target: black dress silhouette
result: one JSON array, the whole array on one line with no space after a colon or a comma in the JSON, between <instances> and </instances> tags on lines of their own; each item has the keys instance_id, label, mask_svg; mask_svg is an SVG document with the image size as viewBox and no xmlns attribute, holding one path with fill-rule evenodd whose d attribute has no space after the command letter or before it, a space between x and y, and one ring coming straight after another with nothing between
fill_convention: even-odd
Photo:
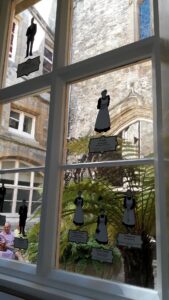
<instances>
[{"instance_id":1,"label":"black dress silhouette","mask_svg":"<svg viewBox=\"0 0 169 300\"><path fill-rule=\"evenodd\" d=\"M27 206L25 202L27 201L23 200L23 204L20 206L19 211L19 224L20 232L18 233L23 234L24 237L25 235L25 228L27 216Z\"/></svg>"},{"instance_id":2,"label":"black dress silhouette","mask_svg":"<svg viewBox=\"0 0 169 300\"><path fill-rule=\"evenodd\" d=\"M3 212L3 208L4 200L6 193L6 189L4 185L4 183L2 183L2 186L0 188L0 212Z\"/></svg>"},{"instance_id":3,"label":"black dress silhouette","mask_svg":"<svg viewBox=\"0 0 169 300\"><path fill-rule=\"evenodd\" d=\"M106 228L107 222L107 216L103 213L105 212L100 212L102 213L98 216L97 223L96 234L96 238L95 238L98 243L102 244L106 244L108 243L108 239L107 226Z\"/></svg>"},{"instance_id":4,"label":"black dress silhouette","mask_svg":"<svg viewBox=\"0 0 169 300\"><path fill-rule=\"evenodd\" d=\"M110 101L110 97L111 96L107 95L107 90L105 90L101 92L102 97L100 98L99 98L98 102L97 109L99 109L99 111L96 119L95 126L95 131L101 133L101 132L105 132L109 130L110 128L110 118L108 108Z\"/></svg>"},{"instance_id":5,"label":"black dress silhouette","mask_svg":"<svg viewBox=\"0 0 169 300\"><path fill-rule=\"evenodd\" d=\"M124 212L122 223L127 227L134 227L135 225L135 210L136 204L135 199L134 199L130 190L128 190L126 196L124 198L124 203L123 205L125 209Z\"/></svg>"},{"instance_id":6,"label":"black dress silhouette","mask_svg":"<svg viewBox=\"0 0 169 300\"><path fill-rule=\"evenodd\" d=\"M77 196L74 202L76 206L75 214L73 220L73 222L74 224L79 226L84 224L84 215L82 207L83 207L83 197L81 196L81 192L78 193L78 198Z\"/></svg>"},{"instance_id":7,"label":"black dress silhouette","mask_svg":"<svg viewBox=\"0 0 169 300\"><path fill-rule=\"evenodd\" d=\"M26 33L27 39L27 44L26 57L30 56L28 55L32 56L32 51L33 47L34 37L36 33L37 29L37 26L34 22L33 24L34 18L31 19L31 24L27 29Z\"/></svg>"}]
</instances>

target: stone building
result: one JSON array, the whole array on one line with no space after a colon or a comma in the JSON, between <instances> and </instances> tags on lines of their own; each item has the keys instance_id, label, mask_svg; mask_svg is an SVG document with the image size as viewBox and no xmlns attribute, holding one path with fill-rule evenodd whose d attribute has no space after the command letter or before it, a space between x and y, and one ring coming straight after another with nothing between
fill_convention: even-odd
<instances>
[{"instance_id":1,"label":"stone building","mask_svg":"<svg viewBox=\"0 0 169 300\"><path fill-rule=\"evenodd\" d=\"M13 15L9 37L9 53L6 70L5 86L10 86L17 83L28 80L36 76L50 72L52 70L53 48L54 31L55 23L56 1L48 1L48 12L43 15L43 6L47 4L47 0L43 1L25 1L17 5ZM5 105L1 105L0 112L0 134L1 138L0 151L0 169L7 169L44 166L45 162L48 124L48 119L50 99L50 90L45 90L40 93L17 100ZM18 210L21 203L22 199L26 199L28 206L28 215L31 216L39 206L41 202L41 197L43 185L43 172L21 172L19 173L8 173L2 174L0 179L4 182L7 189L4 205L4 212L8 219L14 222L18 220ZM32 17L34 17L34 21L37 25L37 34L36 32L33 48L33 58L40 55L40 65L39 70L27 76L17 77L17 73L18 64L25 62L26 46L26 31L30 23ZM34 6L29 5L34 2Z\"/></svg>"},{"instance_id":2,"label":"stone building","mask_svg":"<svg viewBox=\"0 0 169 300\"><path fill-rule=\"evenodd\" d=\"M113 72L105 73L99 76L86 79L70 85L69 115L68 128L68 139L76 139L87 136L95 136L94 127L97 114L97 102L103 89L107 89L110 99L109 111L111 120L111 130L106 134L111 135L117 135L138 147L137 157L144 157L153 153L152 123L153 117L152 88L152 70L150 60L145 62L121 68ZM106 0L75 0L73 8L72 36L70 62L74 63L101 53L115 49L151 35L153 31L152 24L152 0L120 0L116 1ZM5 86L9 86L52 71L53 36L54 32L56 4L55 0L48 1L49 11L46 15L42 13L42 8L39 4L46 4L46 0L40 1L25 1L25 7L17 6L11 26L11 30L9 50L9 56L5 81ZM0 106L0 133L1 137L0 154L0 167L4 169L28 166L43 166L45 162L45 153L47 137L48 119L50 96L50 91L42 91L41 93ZM43 173L33 172L29 173L5 174L1 176L7 186L7 193L3 212L13 217L17 217L18 208L23 198L27 199L30 216L40 203L43 180ZM28 76L16 77L17 65L25 61L26 45L26 38L25 33L33 15L37 24L37 34L34 44L34 56L40 55L40 69Z\"/></svg>"},{"instance_id":3,"label":"stone building","mask_svg":"<svg viewBox=\"0 0 169 300\"><path fill-rule=\"evenodd\" d=\"M146 61L141 63L126 66L112 72L101 74L99 76L86 79L71 85L70 90L69 139L77 139L81 137L92 136L96 135L94 127L98 111L97 108L97 102L101 95L102 90L107 89L110 99L109 112L111 120L111 128L106 135L117 135L137 148L137 153L136 157L145 157L153 154L153 114L152 91L152 72L151 61ZM72 43L71 61L75 62L118 48L135 41L149 37L153 33L152 10L152 0L123 0L115 1L107 0L103 1L87 0L74 1Z\"/></svg>"}]
</instances>

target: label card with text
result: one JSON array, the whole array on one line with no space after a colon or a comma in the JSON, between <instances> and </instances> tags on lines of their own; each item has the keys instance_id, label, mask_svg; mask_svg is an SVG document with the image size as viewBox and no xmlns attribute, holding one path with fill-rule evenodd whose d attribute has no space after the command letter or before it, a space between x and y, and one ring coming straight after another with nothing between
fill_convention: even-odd
<instances>
[{"instance_id":1,"label":"label card with text","mask_svg":"<svg viewBox=\"0 0 169 300\"><path fill-rule=\"evenodd\" d=\"M84 231L69 230L68 236L68 240L69 242L82 243L87 243L88 239L88 232Z\"/></svg>"},{"instance_id":2,"label":"label card with text","mask_svg":"<svg viewBox=\"0 0 169 300\"><path fill-rule=\"evenodd\" d=\"M28 239L24 238L17 238L17 236L14 240L14 248L22 249L27 250L28 246Z\"/></svg>"},{"instance_id":3,"label":"label card with text","mask_svg":"<svg viewBox=\"0 0 169 300\"><path fill-rule=\"evenodd\" d=\"M21 77L22 76L27 76L31 73L39 70L40 60L40 56L36 57L32 59L29 59L25 62L18 65L17 74L17 78Z\"/></svg>"},{"instance_id":4,"label":"label card with text","mask_svg":"<svg viewBox=\"0 0 169 300\"><path fill-rule=\"evenodd\" d=\"M93 248L92 251L92 258L93 260L97 260L101 262L113 263L112 262L113 259L112 250L107 250L103 249Z\"/></svg>"},{"instance_id":5,"label":"label card with text","mask_svg":"<svg viewBox=\"0 0 169 300\"><path fill-rule=\"evenodd\" d=\"M117 237L117 242L119 246L125 246L129 248L141 248L142 246L142 239L140 235L128 234L119 233Z\"/></svg>"},{"instance_id":6,"label":"label card with text","mask_svg":"<svg viewBox=\"0 0 169 300\"><path fill-rule=\"evenodd\" d=\"M103 137L95 138L91 138L89 144L89 152L92 153L102 153L112 151L116 151L116 148L118 144L117 140L117 136L111 136L105 137L107 136L101 136Z\"/></svg>"}]
</instances>

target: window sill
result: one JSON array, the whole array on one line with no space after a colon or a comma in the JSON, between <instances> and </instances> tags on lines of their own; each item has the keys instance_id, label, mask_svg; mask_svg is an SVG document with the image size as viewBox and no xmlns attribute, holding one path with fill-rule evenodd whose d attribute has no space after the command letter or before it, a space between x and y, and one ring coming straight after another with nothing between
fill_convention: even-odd
<instances>
[{"instance_id":1,"label":"window sill","mask_svg":"<svg viewBox=\"0 0 169 300\"><path fill-rule=\"evenodd\" d=\"M107 300L156 300L160 300L159 296L157 291L119 283L106 281L92 277L61 271L54 270L45 277L36 274L36 266L1 259L0 262L1 267L0 270L0 274L1 290L25 299L37 299L41 300L60 299L66 300L70 299L75 300L95 299L100 300L104 299Z\"/></svg>"}]
</instances>

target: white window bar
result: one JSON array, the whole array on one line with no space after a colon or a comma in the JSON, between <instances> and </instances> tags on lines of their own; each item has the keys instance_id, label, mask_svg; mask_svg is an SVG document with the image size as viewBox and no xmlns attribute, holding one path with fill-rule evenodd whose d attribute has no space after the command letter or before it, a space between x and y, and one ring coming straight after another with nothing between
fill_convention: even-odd
<instances>
[{"instance_id":1,"label":"white window bar","mask_svg":"<svg viewBox=\"0 0 169 300\"><path fill-rule=\"evenodd\" d=\"M155 291L117 283L106 282L98 279L65 272L53 270L55 266L55 260L58 253L55 256L56 246L59 242L56 237L58 230L60 206L59 199L60 180L62 170L66 165L62 166L62 150L64 131L64 114L66 102L66 87L68 83L113 69L145 59L153 57L155 66L153 78L154 86L157 78L159 85L161 81L160 72L159 37L156 30L156 36L109 52L69 66L65 66L67 60L66 55L68 47L69 10L72 1L68 0L58 0L57 18L55 36L54 59L53 72L14 86L0 90L0 103L6 103L24 96L29 95L48 87L51 85L51 98L49 120L48 138L45 177L41 221L41 226L39 246L39 255L37 267L38 277L35 266L19 265L11 261L9 266L7 261L0 260L0 268L1 272L0 276L1 284L9 288L10 281L10 289L16 289L31 295L40 295L42 299L51 299L46 297L47 293L51 298L55 295L65 296L66 299L71 299L71 294L74 294L73 299L87 299L91 297L95 299L106 299L163 300L168 299L168 288L167 284L168 276L168 258L166 257L168 249L168 244L166 238L166 218L165 213L166 205L162 181L162 175L164 174L163 161L161 134L161 87L156 87L158 101L155 101L156 108L154 110L155 122L158 114L157 122L158 128L155 127L155 148L159 154L155 161L156 167L157 205L157 240L162 244L158 250L158 273L163 274L158 279L158 288L159 294ZM168 19L169 0L167 0L168 7L165 11L166 3L164 0L160 0L160 10L165 14L163 18ZM158 25L158 12L157 1L154 1L155 13L155 29ZM4 8L5 16L8 11L7 7ZM159 206L159 198L164 203ZM167 36L167 26L164 30ZM45 284L45 290L41 286ZM159 77L156 75L159 71ZM168 89L166 95L169 95ZM5 24L5 19L2 24ZM17 277L20 278L17 282ZM32 287L32 280L34 283Z\"/></svg>"}]
</instances>

